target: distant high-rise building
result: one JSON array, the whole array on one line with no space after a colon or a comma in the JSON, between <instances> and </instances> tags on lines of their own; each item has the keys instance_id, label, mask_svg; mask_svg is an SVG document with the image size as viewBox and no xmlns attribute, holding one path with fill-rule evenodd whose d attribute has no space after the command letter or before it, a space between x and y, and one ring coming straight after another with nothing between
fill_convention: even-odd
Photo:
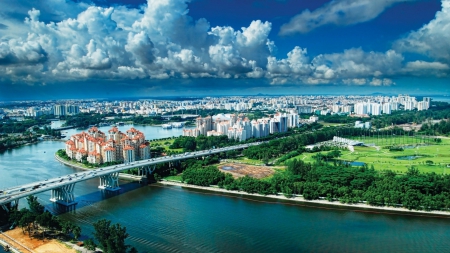
<instances>
[{"instance_id":1,"label":"distant high-rise building","mask_svg":"<svg viewBox=\"0 0 450 253\"><path fill-rule=\"evenodd\" d=\"M424 97L423 100L424 104L424 108L426 108L423 110L428 110L431 104L431 98L429 97Z\"/></svg>"},{"instance_id":2,"label":"distant high-rise building","mask_svg":"<svg viewBox=\"0 0 450 253\"><path fill-rule=\"evenodd\" d=\"M64 105L54 105L53 109L54 111L54 115L57 116L62 116L66 115L66 106Z\"/></svg>"},{"instance_id":3,"label":"distant high-rise building","mask_svg":"<svg viewBox=\"0 0 450 253\"><path fill-rule=\"evenodd\" d=\"M296 108L298 112L298 113L302 114L300 113L308 114L312 113L312 107L310 106L301 105L297 105Z\"/></svg>"}]
</instances>

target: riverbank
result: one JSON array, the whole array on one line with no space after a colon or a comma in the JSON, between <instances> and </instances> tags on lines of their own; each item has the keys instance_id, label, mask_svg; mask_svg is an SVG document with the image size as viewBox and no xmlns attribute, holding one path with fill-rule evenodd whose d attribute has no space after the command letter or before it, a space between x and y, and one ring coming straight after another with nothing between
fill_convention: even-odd
<instances>
[{"instance_id":1,"label":"riverbank","mask_svg":"<svg viewBox=\"0 0 450 253\"><path fill-rule=\"evenodd\" d=\"M405 214L417 216L426 216L430 217L437 216L441 217L450 218L450 212L438 211L429 211L411 210L404 208L399 207L377 206L373 206L362 203L356 204L344 204L337 201L332 202L325 200L307 200L300 196L295 196L288 198L282 194L278 195L264 195L247 193L242 191L230 191L222 188L197 186L179 182L171 181L163 181L165 180L159 182L160 184L167 185L184 187L188 188L231 194L245 196L249 196L281 200L297 202L314 204L332 206L346 207L352 209L359 209L364 210L368 212L373 211L378 211L382 213L390 213Z\"/></svg>"},{"instance_id":2,"label":"riverbank","mask_svg":"<svg viewBox=\"0 0 450 253\"><path fill-rule=\"evenodd\" d=\"M55 153L54 156L57 161L69 167L86 171L89 171L95 169L97 168L92 168L92 169L84 167L80 165L69 162L60 157ZM137 176L129 174L123 173L119 173L119 179L130 181L136 181L140 182L144 180L145 180L145 178L140 176Z\"/></svg>"}]
</instances>

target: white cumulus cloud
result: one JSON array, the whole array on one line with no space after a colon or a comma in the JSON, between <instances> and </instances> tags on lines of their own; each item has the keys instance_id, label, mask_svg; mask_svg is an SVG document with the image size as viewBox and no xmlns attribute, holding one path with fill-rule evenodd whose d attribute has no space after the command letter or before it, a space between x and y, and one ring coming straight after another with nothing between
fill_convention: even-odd
<instances>
[{"instance_id":1,"label":"white cumulus cloud","mask_svg":"<svg viewBox=\"0 0 450 253\"><path fill-rule=\"evenodd\" d=\"M330 24L337 25L349 25L368 21L374 19L386 9L396 3L401 2L414 1L416 0L334 0L313 11L305 10L301 13L295 16L287 23L282 26L280 32L281 35L286 35L296 33L306 33L319 27Z\"/></svg>"},{"instance_id":2,"label":"white cumulus cloud","mask_svg":"<svg viewBox=\"0 0 450 253\"><path fill-rule=\"evenodd\" d=\"M137 8L118 6L106 8L83 4L70 3L60 0L42 0L62 6L60 10L66 10L70 6L75 6L67 15L59 14L57 21L43 22L42 15L48 15L49 11L30 8L26 11L28 15L21 25L25 32L0 34L0 76L2 81L31 83L35 82L80 81L94 79L116 79L120 80L149 79L223 78L230 79L242 78L267 80L271 85L300 84L318 85L322 84L369 85L382 86L393 85L396 76L401 75L435 76L444 77L449 73L449 18L450 0L443 0L443 10L436 14L436 18L422 28L409 34L395 43L394 49L383 52L367 52L360 48L351 48L340 52L310 56L307 49L297 46L283 56L276 56L276 43L268 38L273 24L255 19L248 26L238 29L228 26L211 27L206 19L195 20L188 15L187 0L148 0L147 4ZM369 1L364 0L358 1L343 0L331 2L307 15L320 19L316 26L330 23L343 24L364 20L359 15L364 12L365 18L371 17L398 1L391 0ZM434 57L438 61L411 60L407 63L401 52L412 51ZM341 16L332 16L340 11L345 12L346 22ZM322 16L329 9L331 17ZM344 3L350 4L345 8Z\"/></svg>"}]
</instances>

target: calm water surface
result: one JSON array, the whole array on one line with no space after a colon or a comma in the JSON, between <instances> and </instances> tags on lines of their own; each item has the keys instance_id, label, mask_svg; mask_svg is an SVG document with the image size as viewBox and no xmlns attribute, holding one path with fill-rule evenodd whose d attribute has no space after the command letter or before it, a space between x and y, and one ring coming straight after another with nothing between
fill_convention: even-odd
<instances>
[{"instance_id":1,"label":"calm water surface","mask_svg":"<svg viewBox=\"0 0 450 253\"><path fill-rule=\"evenodd\" d=\"M130 236L127 242L142 252L450 252L450 219L358 212L342 209L333 209L309 207L294 203L267 200L263 198L245 199L231 195L227 196L208 192L185 189L173 186L141 186L136 183L121 182L123 188L121 194L109 194L97 189L98 179L78 183L75 187L76 198L79 202L75 210L63 214L56 204L49 202L50 192L39 194L39 199L50 210L59 214L62 218L75 221L82 227L83 237L90 236L93 231L92 223L103 218L125 225ZM15 149L0 154L0 188L3 188L75 172L74 170L57 163L53 156L56 150L64 147L64 142L48 141ZM159 138L148 134L147 139ZM25 206L25 202L21 201L20 206Z\"/></svg>"}]
</instances>

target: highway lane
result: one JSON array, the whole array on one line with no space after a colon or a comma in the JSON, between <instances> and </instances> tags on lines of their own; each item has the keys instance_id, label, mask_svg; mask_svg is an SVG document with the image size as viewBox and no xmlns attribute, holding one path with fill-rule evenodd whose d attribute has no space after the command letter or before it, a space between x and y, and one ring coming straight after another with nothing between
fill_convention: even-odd
<instances>
[{"instance_id":1,"label":"highway lane","mask_svg":"<svg viewBox=\"0 0 450 253\"><path fill-rule=\"evenodd\" d=\"M199 157L234 150L247 148L251 146L256 146L265 142L256 142L254 143L242 144L228 147L192 152L187 152L182 154L153 158L146 160L141 160L129 163L105 167L83 172L79 172L44 180L4 189L0 191L0 205L2 205L25 197L61 187L64 186L106 175L134 168L148 166L157 165L155 164L170 162Z\"/></svg>"}]
</instances>

